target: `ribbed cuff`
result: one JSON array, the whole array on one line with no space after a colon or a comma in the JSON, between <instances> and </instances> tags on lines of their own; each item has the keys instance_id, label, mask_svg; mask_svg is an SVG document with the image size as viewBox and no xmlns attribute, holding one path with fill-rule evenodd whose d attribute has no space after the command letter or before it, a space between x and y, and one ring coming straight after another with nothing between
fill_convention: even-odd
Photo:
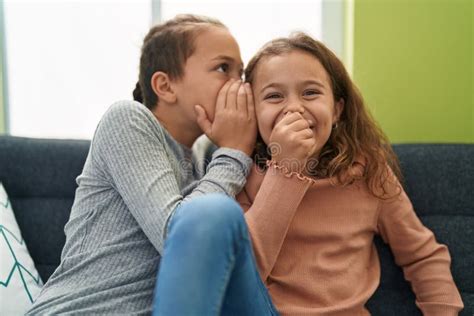
<instances>
[{"instance_id":1,"label":"ribbed cuff","mask_svg":"<svg viewBox=\"0 0 474 316\"><path fill-rule=\"evenodd\" d=\"M240 164L244 173L244 176L247 177L248 176L253 163L252 159L242 151L230 148L225 147L221 147L214 152L212 156L212 160L220 156L225 156L231 158Z\"/></svg>"},{"instance_id":2,"label":"ribbed cuff","mask_svg":"<svg viewBox=\"0 0 474 316\"><path fill-rule=\"evenodd\" d=\"M273 167L283 173L284 175L285 176L289 178L293 177L297 177L299 180L309 182L310 184L314 184L316 182L313 178L309 177L297 172L291 171L287 168L284 166L280 165L276 162L272 160L268 160L265 164L269 167Z\"/></svg>"},{"instance_id":3,"label":"ribbed cuff","mask_svg":"<svg viewBox=\"0 0 474 316\"><path fill-rule=\"evenodd\" d=\"M437 303L417 303L418 307L422 310L424 316L457 316L462 309L463 308L456 305L445 303L447 304Z\"/></svg>"}]
</instances>

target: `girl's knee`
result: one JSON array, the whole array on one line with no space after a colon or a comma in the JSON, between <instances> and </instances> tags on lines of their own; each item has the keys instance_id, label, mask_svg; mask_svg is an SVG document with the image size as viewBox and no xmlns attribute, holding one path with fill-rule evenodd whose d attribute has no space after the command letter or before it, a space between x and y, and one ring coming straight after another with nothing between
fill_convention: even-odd
<instances>
[{"instance_id":1,"label":"girl's knee","mask_svg":"<svg viewBox=\"0 0 474 316\"><path fill-rule=\"evenodd\" d=\"M190 231L196 231L196 234L206 233L207 234L212 234L216 232L229 230L230 229L237 230L246 229L245 220L243 215L243 211L239 205L234 199L222 194L210 194L198 197L184 203L177 209L173 220L172 229L182 229L190 233Z\"/></svg>"},{"instance_id":2,"label":"girl's knee","mask_svg":"<svg viewBox=\"0 0 474 316\"><path fill-rule=\"evenodd\" d=\"M243 215L243 211L239 204L233 199L228 196L221 194L210 194L203 197L202 201L202 207L198 210L203 213L203 216L207 219L217 225L225 225L229 223L236 222L243 222L244 218Z\"/></svg>"}]
</instances>

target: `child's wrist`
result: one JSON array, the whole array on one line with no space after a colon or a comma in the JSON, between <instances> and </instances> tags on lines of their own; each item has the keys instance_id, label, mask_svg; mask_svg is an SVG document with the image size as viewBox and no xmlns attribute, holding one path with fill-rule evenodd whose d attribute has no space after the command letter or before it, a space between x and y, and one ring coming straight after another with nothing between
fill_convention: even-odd
<instances>
[{"instance_id":1,"label":"child's wrist","mask_svg":"<svg viewBox=\"0 0 474 316\"><path fill-rule=\"evenodd\" d=\"M240 151L241 152L245 154L246 156L251 157L251 155L253 151L253 149L246 148L242 146L241 146L224 145L220 147L223 148L227 148Z\"/></svg>"},{"instance_id":2,"label":"child's wrist","mask_svg":"<svg viewBox=\"0 0 474 316\"><path fill-rule=\"evenodd\" d=\"M303 174L305 170L305 162L295 158L285 158L272 156L271 161L270 159L270 164L273 164L279 167L283 170L288 172L289 173L293 172L296 173Z\"/></svg>"},{"instance_id":3,"label":"child's wrist","mask_svg":"<svg viewBox=\"0 0 474 316\"><path fill-rule=\"evenodd\" d=\"M268 168L272 167L278 170L282 173L287 177L290 177L295 176L299 179L303 181L308 181L312 183L316 180L312 178L312 177L308 175L302 170L296 171L289 168L288 168L286 164L281 164L281 162L271 159L272 160L267 160L266 164Z\"/></svg>"},{"instance_id":4,"label":"child's wrist","mask_svg":"<svg viewBox=\"0 0 474 316\"><path fill-rule=\"evenodd\" d=\"M251 157L253 150L254 149L251 149L243 147L238 147L240 148L235 148L235 149L240 151L247 155L247 156Z\"/></svg>"}]
</instances>

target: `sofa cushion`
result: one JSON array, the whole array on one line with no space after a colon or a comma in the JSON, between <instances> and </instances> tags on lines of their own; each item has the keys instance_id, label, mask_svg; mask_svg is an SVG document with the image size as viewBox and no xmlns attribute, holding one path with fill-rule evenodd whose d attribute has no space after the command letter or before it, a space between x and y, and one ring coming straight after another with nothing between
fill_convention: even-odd
<instances>
[{"instance_id":1,"label":"sofa cushion","mask_svg":"<svg viewBox=\"0 0 474 316\"><path fill-rule=\"evenodd\" d=\"M0 181L3 181L12 201L19 225L23 231L25 240L42 278L46 281L59 263L60 254L65 239L63 229L68 219L74 196L76 186L75 179L81 172L86 158L90 142L73 140L35 139L4 136L0 136ZM474 315L474 241L473 224L474 210L474 196L469 195L473 191L474 175L474 144L405 144L393 146L399 158L405 179L404 186L422 222L434 232L439 242L448 245L452 258L452 271L454 279L461 293L465 306L460 315ZM404 280L402 270L395 265L391 250L376 236L375 241L380 258L382 273L379 287L367 305L373 315L421 315L414 303L415 298L409 284ZM41 243L42 238L48 239L47 248Z\"/></svg>"},{"instance_id":2,"label":"sofa cushion","mask_svg":"<svg viewBox=\"0 0 474 316\"><path fill-rule=\"evenodd\" d=\"M423 224L433 231L438 242L448 246L452 259L451 269L454 279L463 299L465 307L460 315L474 315L474 309L474 239L474 195L472 194L474 181L474 144L404 144L394 146L394 150L399 158L404 178L404 187L413 204L415 210ZM404 280L402 269L395 265L393 256L389 248L380 238L376 236L375 240L381 263L381 283L375 294L369 301L367 305L373 315L422 315L413 303L415 298L408 282ZM387 313L387 306L390 306L390 313Z\"/></svg>"},{"instance_id":3,"label":"sofa cushion","mask_svg":"<svg viewBox=\"0 0 474 316\"><path fill-rule=\"evenodd\" d=\"M0 182L0 283L0 314L7 315L20 315L25 313L30 307L33 301L39 293L43 284L32 259L29 254L20 230L17 224L13 210L7 194Z\"/></svg>"},{"instance_id":4,"label":"sofa cushion","mask_svg":"<svg viewBox=\"0 0 474 316\"><path fill-rule=\"evenodd\" d=\"M43 280L46 281L60 262L60 255L65 241L64 226L68 219L77 185L75 179L82 171L89 148L90 141L80 140L37 139L7 136L1 136L0 141L0 179L8 193L19 225L28 248L33 259Z\"/></svg>"}]
</instances>

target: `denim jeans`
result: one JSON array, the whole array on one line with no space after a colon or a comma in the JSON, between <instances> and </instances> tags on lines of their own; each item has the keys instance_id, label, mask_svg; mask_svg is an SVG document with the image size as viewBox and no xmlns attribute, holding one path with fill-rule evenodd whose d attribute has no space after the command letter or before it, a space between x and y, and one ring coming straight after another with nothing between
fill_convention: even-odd
<instances>
[{"instance_id":1,"label":"denim jeans","mask_svg":"<svg viewBox=\"0 0 474 316\"><path fill-rule=\"evenodd\" d=\"M258 273L246 223L241 208L233 199L221 194L211 194L195 198L182 204L175 212L171 220L157 279L153 315L183 315L242 315L251 316L278 315L278 314Z\"/></svg>"}]
</instances>

